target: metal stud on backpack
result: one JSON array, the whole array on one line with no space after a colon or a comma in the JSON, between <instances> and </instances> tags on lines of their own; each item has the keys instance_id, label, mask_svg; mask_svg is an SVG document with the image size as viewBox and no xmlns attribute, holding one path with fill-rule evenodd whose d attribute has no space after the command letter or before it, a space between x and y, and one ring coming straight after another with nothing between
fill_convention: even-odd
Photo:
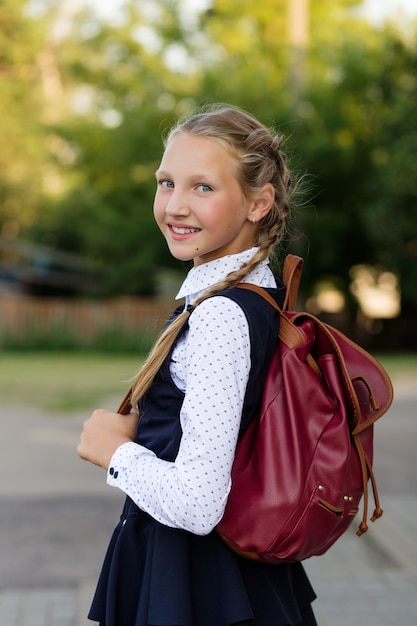
<instances>
[{"instance_id":1,"label":"metal stud on backpack","mask_svg":"<svg viewBox=\"0 0 417 626\"><path fill-rule=\"evenodd\" d=\"M359 509L360 500L363 496L363 515L357 535L367 531L368 483L370 478L376 506L371 521L382 515L372 466L373 456L373 424L388 410L394 396L391 381L382 366L368 353L340 332L307 313L294 313L294 308L303 265L302 258L289 255L284 264L283 282L287 287L287 295L282 312L266 290L254 285L242 284L238 286L254 291L281 312L279 341L267 375L260 413L247 428L238 445L232 471L232 485L224 515L217 528L220 535L232 549L243 556L265 562L298 561L324 553L348 528Z\"/></svg>"}]
</instances>

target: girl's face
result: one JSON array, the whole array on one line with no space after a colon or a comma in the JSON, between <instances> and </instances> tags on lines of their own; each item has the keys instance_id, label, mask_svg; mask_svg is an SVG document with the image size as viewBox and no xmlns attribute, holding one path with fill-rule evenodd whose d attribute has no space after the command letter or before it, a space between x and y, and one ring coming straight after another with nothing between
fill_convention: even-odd
<instances>
[{"instance_id":1,"label":"girl's face","mask_svg":"<svg viewBox=\"0 0 417 626\"><path fill-rule=\"evenodd\" d=\"M226 255L238 253L253 246L256 238L256 227L251 221L256 202L246 199L236 177L236 160L215 140L186 133L182 133L173 137L168 144L157 172L157 189L154 202L154 213L156 221L167 241L171 254L176 258L183 261L194 259L194 265L199 265Z\"/></svg>"}]
</instances>

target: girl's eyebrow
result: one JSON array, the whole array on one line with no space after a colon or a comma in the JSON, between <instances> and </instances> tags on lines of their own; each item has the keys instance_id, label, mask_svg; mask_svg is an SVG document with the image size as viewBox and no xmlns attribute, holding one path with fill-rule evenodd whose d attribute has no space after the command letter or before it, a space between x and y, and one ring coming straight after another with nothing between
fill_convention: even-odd
<instances>
[{"instance_id":1,"label":"girl's eyebrow","mask_svg":"<svg viewBox=\"0 0 417 626\"><path fill-rule=\"evenodd\" d=\"M212 178L212 175L210 175L206 172L202 172L200 173L194 173L190 174L188 178L192 182L200 182L209 178ZM166 170L161 169L157 169L155 173L155 177L161 176L170 178L173 175L169 174Z\"/></svg>"}]
</instances>

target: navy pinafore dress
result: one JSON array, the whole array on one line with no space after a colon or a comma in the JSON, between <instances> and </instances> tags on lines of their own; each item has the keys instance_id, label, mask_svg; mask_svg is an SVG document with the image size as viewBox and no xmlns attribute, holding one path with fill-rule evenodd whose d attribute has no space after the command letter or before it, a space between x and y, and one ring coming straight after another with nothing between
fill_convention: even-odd
<instances>
[{"instance_id":1,"label":"navy pinafore dress","mask_svg":"<svg viewBox=\"0 0 417 626\"><path fill-rule=\"evenodd\" d=\"M163 525L141 510L127 496L120 520L113 534L104 562L88 618L104 626L230 626L234 624L258 626L312 626L316 624L310 605L315 596L301 563L261 564L238 557L220 538L215 530L204 537ZM141 403L141 417L137 431L136 441L150 449L159 457L168 461L175 461L182 435L179 416L184 395L173 383L169 370L169 355ZM251 343L251 369L245 398L241 424L241 434L259 409L263 384L278 334L279 316L258 294L234 287L220 294L232 298L241 306L248 320ZM282 304L285 288L268 291ZM186 322L180 334L187 328Z\"/></svg>"}]
</instances>

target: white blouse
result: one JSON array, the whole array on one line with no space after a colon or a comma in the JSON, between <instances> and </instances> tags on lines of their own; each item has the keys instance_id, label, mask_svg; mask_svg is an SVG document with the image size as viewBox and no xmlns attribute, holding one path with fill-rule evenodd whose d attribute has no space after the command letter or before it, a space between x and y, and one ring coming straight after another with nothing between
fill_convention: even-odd
<instances>
[{"instance_id":1,"label":"white blouse","mask_svg":"<svg viewBox=\"0 0 417 626\"><path fill-rule=\"evenodd\" d=\"M230 476L239 429L242 409L251 364L249 330L245 315L239 305L227 297L218 296L203 301L190 316L188 330L182 335L174 349L169 369L176 385L185 395L180 415L183 434L175 463L160 459L150 450L134 442L124 444L118 448L112 457L107 475L107 484L120 488L141 508L162 524L201 535L208 534L221 519L231 485ZM185 306L194 302L203 293L253 257L258 248L253 248L238 254L223 257L191 269L176 298L185 298ZM265 287L276 287L276 282L266 260L257 266L244 280Z\"/></svg>"}]
</instances>

